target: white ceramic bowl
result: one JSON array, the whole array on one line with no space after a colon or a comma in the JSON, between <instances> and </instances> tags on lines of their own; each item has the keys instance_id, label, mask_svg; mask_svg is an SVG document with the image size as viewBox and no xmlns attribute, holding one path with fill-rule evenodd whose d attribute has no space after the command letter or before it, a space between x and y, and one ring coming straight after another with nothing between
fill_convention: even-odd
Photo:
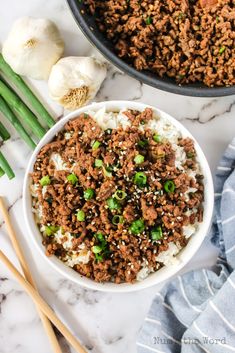
<instances>
[{"instance_id":1,"label":"white ceramic bowl","mask_svg":"<svg viewBox=\"0 0 235 353\"><path fill-rule=\"evenodd\" d=\"M49 257L45 256L45 249L42 243L42 237L36 224L34 218L32 211L32 203L29 186L30 182L29 173L33 172L33 167L38 153L42 147L53 139L56 133L60 131L67 122L84 112L91 109L95 111L105 106L108 111L118 111L124 108L139 110L141 111L145 109L147 105L138 102L120 101L111 101L109 102L93 103L92 105L84 107L76 111L69 114L52 127L42 139L35 150L31 158L27 168L24 182L23 195L23 201L24 215L29 233L32 241L45 260L57 271L62 275L81 285L94 290L99 290L109 292L127 292L142 289L159 283L169 279L185 266L197 251L202 243L209 229L211 223L213 208L214 196L213 183L210 169L204 154L196 141L186 128L176 120L167 114L154 107L150 107L161 117L166 118L181 132L183 137L189 137L194 140L199 162L204 176L205 195L204 208L204 219L197 231L190 239L187 245L177 256L178 261L176 265L162 268L156 272L149 275L145 280L131 284L98 283L83 276L67 266L55 256Z\"/></svg>"}]
</instances>

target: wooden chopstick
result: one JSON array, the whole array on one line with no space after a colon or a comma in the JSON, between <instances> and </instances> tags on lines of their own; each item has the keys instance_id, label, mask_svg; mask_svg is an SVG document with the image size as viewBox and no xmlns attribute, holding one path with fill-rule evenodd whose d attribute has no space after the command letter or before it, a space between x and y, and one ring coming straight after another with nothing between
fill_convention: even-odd
<instances>
[{"instance_id":1,"label":"wooden chopstick","mask_svg":"<svg viewBox=\"0 0 235 353\"><path fill-rule=\"evenodd\" d=\"M11 241L21 265L26 278L26 280L4 254L0 249L0 259L4 263L35 302L35 303L40 310L40 318L42 314L47 322L46 325L46 329L52 345L56 353L60 353L61 349L59 345L56 337L50 322L48 319L52 320L51 321L63 335L73 347L77 352L83 353L87 353L85 349L81 345L78 341L67 328L60 320L49 306L41 297L37 291L34 287L34 281L30 272L29 268L25 259L21 248L19 244L14 230L12 226L8 212L4 204L2 196L0 199L0 208L2 212Z\"/></svg>"},{"instance_id":2,"label":"wooden chopstick","mask_svg":"<svg viewBox=\"0 0 235 353\"><path fill-rule=\"evenodd\" d=\"M17 239L17 237L13 227L11 223L10 218L2 197L0 195L0 209L4 219L9 237L10 237L11 242L21 266L22 270L27 281L35 288L36 288L36 286L28 266L21 247ZM52 326L49 320L48 319L38 307L38 313L40 317L45 330L47 334L52 347L54 352L57 353L62 353L62 351L59 344L56 336Z\"/></svg>"},{"instance_id":3,"label":"wooden chopstick","mask_svg":"<svg viewBox=\"0 0 235 353\"><path fill-rule=\"evenodd\" d=\"M87 352L78 341L67 328L60 320L55 314L48 304L44 300L39 294L33 286L24 278L11 262L4 253L0 249L0 259L6 266L14 276L29 295L40 309L50 320L54 325L63 335L68 341L75 350L80 353L87 353Z\"/></svg>"}]
</instances>

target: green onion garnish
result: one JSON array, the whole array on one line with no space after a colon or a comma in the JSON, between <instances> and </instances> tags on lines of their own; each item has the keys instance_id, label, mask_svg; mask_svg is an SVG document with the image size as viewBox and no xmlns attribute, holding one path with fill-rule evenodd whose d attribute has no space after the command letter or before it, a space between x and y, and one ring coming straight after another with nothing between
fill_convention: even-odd
<instances>
[{"instance_id":1,"label":"green onion garnish","mask_svg":"<svg viewBox=\"0 0 235 353\"><path fill-rule=\"evenodd\" d=\"M110 198L106 200L106 202L108 206L109 209L112 210L116 210L120 208L120 205L118 201L114 198Z\"/></svg>"},{"instance_id":2,"label":"green onion garnish","mask_svg":"<svg viewBox=\"0 0 235 353\"><path fill-rule=\"evenodd\" d=\"M46 186L50 184L51 182L50 178L47 174L47 176L42 177L40 181L41 186Z\"/></svg>"},{"instance_id":3,"label":"green onion garnish","mask_svg":"<svg viewBox=\"0 0 235 353\"><path fill-rule=\"evenodd\" d=\"M161 135L157 134L156 133L153 137L153 140L158 143L161 142Z\"/></svg>"},{"instance_id":4,"label":"green onion garnish","mask_svg":"<svg viewBox=\"0 0 235 353\"><path fill-rule=\"evenodd\" d=\"M95 167L99 167L98 168L103 166L103 161L100 159L95 159Z\"/></svg>"},{"instance_id":5,"label":"green onion garnish","mask_svg":"<svg viewBox=\"0 0 235 353\"><path fill-rule=\"evenodd\" d=\"M105 132L107 134L111 134L112 133L112 129L108 128L110 129L106 129Z\"/></svg>"},{"instance_id":6,"label":"green onion garnish","mask_svg":"<svg viewBox=\"0 0 235 353\"><path fill-rule=\"evenodd\" d=\"M149 143L147 139L142 140L138 141L138 146L142 148L145 148L148 144Z\"/></svg>"},{"instance_id":7,"label":"green onion garnish","mask_svg":"<svg viewBox=\"0 0 235 353\"><path fill-rule=\"evenodd\" d=\"M219 54L221 55L226 49L225 45L224 47L223 45L219 50Z\"/></svg>"},{"instance_id":8,"label":"green onion garnish","mask_svg":"<svg viewBox=\"0 0 235 353\"><path fill-rule=\"evenodd\" d=\"M147 25L150 25L152 22L152 18L149 16L148 16L145 21Z\"/></svg>"},{"instance_id":9,"label":"green onion garnish","mask_svg":"<svg viewBox=\"0 0 235 353\"><path fill-rule=\"evenodd\" d=\"M85 221L85 212L83 210L79 210L77 213L77 220L81 222Z\"/></svg>"},{"instance_id":10,"label":"green onion garnish","mask_svg":"<svg viewBox=\"0 0 235 353\"><path fill-rule=\"evenodd\" d=\"M144 158L145 159L143 155L139 154L134 158L134 162L137 164L140 164L144 162Z\"/></svg>"},{"instance_id":11,"label":"green onion garnish","mask_svg":"<svg viewBox=\"0 0 235 353\"><path fill-rule=\"evenodd\" d=\"M145 186L147 182L147 178L146 175L142 172L137 172L134 177L134 182L137 186L141 187Z\"/></svg>"},{"instance_id":12,"label":"green onion garnish","mask_svg":"<svg viewBox=\"0 0 235 353\"><path fill-rule=\"evenodd\" d=\"M106 242L102 233L97 233L94 235L97 240L101 242Z\"/></svg>"},{"instance_id":13,"label":"green onion garnish","mask_svg":"<svg viewBox=\"0 0 235 353\"><path fill-rule=\"evenodd\" d=\"M126 198L127 194L122 190L120 190L118 189L113 195L113 197L117 199L118 200L124 200Z\"/></svg>"},{"instance_id":14,"label":"green onion garnish","mask_svg":"<svg viewBox=\"0 0 235 353\"><path fill-rule=\"evenodd\" d=\"M47 236L50 236L59 230L60 227L56 226L45 226L45 232Z\"/></svg>"},{"instance_id":15,"label":"green onion garnish","mask_svg":"<svg viewBox=\"0 0 235 353\"><path fill-rule=\"evenodd\" d=\"M165 182L164 185L164 190L168 193L173 193L175 189L175 185L173 181L169 180Z\"/></svg>"},{"instance_id":16,"label":"green onion garnish","mask_svg":"<svg viewBox=\"0 0 235 353\"><path fill-rule=\"evenodd\" d=\"M115 225L122 224L124 220L124 217L120 215L114 215L112 219L112 223Z\"/></svg>"},{"instance_id":17,"label":"green onion garnish","mask_svg":"<svg viewBox=\"0 0 235 353\"><path fill-rule=\"evenodd\" d=\"M138 219L138 220L133 221L129 229L131 233L135 234L135 235L139 234L143 232L145 228L144 221L142 219Z\"/></svg>"},{"instance_id":18,"label":"green onion garnish","mask_svg":"<svg viewBox=\"0 0 235 353\"><path fill-rule=\"evenodd\" d=\"M95 193L94 189L90 188L89 188L85 190L83 194L85 200L89 200L93 198L95 194Z\"/></svg>"},{"instance_id":19,"label":"green onion garnish","mask_svg":"<svg viewBox=\"0 0 235 353\"><path fill-rule=\"evenodd\" d=\"M101 142L97 141L95 141L92 145L92 149L94 150L98 149L101 144Z\"/></svg>"},{"instance_id":20,"label":"green onion garnish","mask_svg":"<svg viewBox=\"0 0 235 353\"><path fill-rule=\"evenodd\" d=\"M73 185L75 185L78 181L78 179L76 175L75 174L71 174L67 176L67 180Z\"/></svg>"},{"instance_id":21,"label":"green onion garnish","mask_svg":"<svg viewBox=\"0 0 235 353\"><path fill-rule=\"evenodd\" d=\"M154 228L151 231L151 236L152 240L158 240L162 238L163 234L161 226L158 226Z\"/></svg>"},{"instance_id":22,"label":"green onion garnish","mask_svg":"<svg viewBox=\"0 0 235 353\"><path fill-rule=\"evenodd\" d=\"M95 253L95 257L98 262L103 261L103 256L99 254Z\"/></svg>"},{"instance_id":23,"label":"green onion garnish","mask_svg":"<svg viewBox=\"0 0 235 353\"><path fill-rule=\"evenodd\" d=\"M189 152L186 154L187 158L192 158L196 155L192 152Z\"/></svg>"},{"instance_id":24,"label":"green onion garnish","mask_svg":"<svg viewBox=\"0 0 235 353\"><path fill-rule=\"evenodd\" d=\"M98 253L102 252L102 248L99 246L97 245L92 247L92 252L95 254L100 254Z\"/></svg>"},{"instance_id":25,"label":"green onion garnish","mask_svg":"<svg viewBox=\"0 0 235 353\"><path fill-rule=\"evenodd\" d=\"M106 167L106 169L103 165L103 172L104 176L111 178L112 176L112 172L110 172L110 167Z\"/></svg>"},{"instance_id":26,"label":"green onion garnish","mask_svg":"<svg viewBox=\"0 0 235 353\"><path fill-rule=\"evenodd\" d=\"M105 255L108 254L109 250L107 246L107 243L102 233L95 233L94 236L98 242L100 244L92 246L92 250L95 255L96 260L98 261L102 261Z\"/></svg>"}]
</instances>

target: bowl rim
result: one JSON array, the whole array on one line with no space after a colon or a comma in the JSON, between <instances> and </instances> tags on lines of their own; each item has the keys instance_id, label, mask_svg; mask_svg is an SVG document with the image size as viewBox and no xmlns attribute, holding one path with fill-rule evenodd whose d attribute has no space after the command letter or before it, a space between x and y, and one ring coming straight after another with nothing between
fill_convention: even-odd
<instances>
[{"instance_id":1,"label":"bowl rim","mask_svg":"<svg viewBox=\"0 0 235 353\"><path fill-rule=\"evenodd\" d=\"M191 84L185 85L179 85L173 81L171 82L167 81L156 76L145 73L137 70L133 67L120 58L111 50L96 36L97 30L89 26L79 8L80 5L78 4L77 0L67 0L68 5L76 22L80 28L83 33L90 42L93 45L102 53L104 57L120 70L130 76L146 84L158 89L172 93L185 96L200 97L208 98L228 96L235 94L235 85L227 87L226 86L220 87L207 87L203 84L201 87L199 83L195 85Z\"/></svg>"},{"instance_id":2,"label":"bowl rim","mask_svg":"<svg viewBox=\"0 0 235 353\"><path fill-rule=\"evenodd\" d=\"M82 286L90 289L108 292L131 292L149 287L163 282L170 279L173 276L187 264L195 254L201 245L211 225L214 201L214 192L212 176L207 160L201 148L196 140L186 128L177 120L171 116L155 107L140 102L122 101L109 101L105 102L93 103L87 106L81 108L67 115L57 122L46 134L41 140L32 154L25 173L23 188L23 212L27 230L35 247L44 259L58 272L65 277ZM60 131L68 121L75 118L84 112L91 110L95 111L105 107L108 110L134 109L142 111L147 107L152 108L157 115L161 117L165 117L181 132L183 136L188 136L194 140L198 158L204 177L205 191L204 214L204 220L200 225L196 233L191 237L189 242L185 248L183 248L177 256L178 262L175 266L164 267L150 275L142 281L131 284L126 283L122 284L106 283L98 283L83 276L67 266L55 256L47 257L45 254L45 248L42 244L42 238L33 216L31 200L31 196L29 188L30 182L30 177L37 154L44 145L52 140L56 133Z\"/></svg>"}]
</instances>

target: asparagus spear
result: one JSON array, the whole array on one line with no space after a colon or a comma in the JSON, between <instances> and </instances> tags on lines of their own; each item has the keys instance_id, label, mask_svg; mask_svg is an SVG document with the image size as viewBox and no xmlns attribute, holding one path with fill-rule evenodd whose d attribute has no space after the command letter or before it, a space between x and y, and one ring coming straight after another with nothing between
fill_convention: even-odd
<instances>
[{"instance_id":1,"label":"asparagus spear","mask_svg":"<svg viewBox=\"0 0 235 353\"><path fill-rule=\"evenodd\" d=\"M30 148L34 149L36 146L36 145L24 128L19 120L11 109L1 96L0 97L0 110L3 114L11 123L17 131L22 139L27 143Z\"/></svg>"},{"instance_id":2,"label":"asparagus spear","mask_svg":"<svg viewBox=\"0 0 235 353\"><path fill-rule=\"evenodd\" d=\"M13 179L15 176L15 175L8 162L5 158L1 151L0 152L0 167L7 175L9 179Z\"/></svg>"},{"instance_id":3,"label":"asparagus spear","mask_svg":"<svg viewBox=\"0 0 235 353\"><path fill-rule=\"evenodd\" d=\"M0 178L5 174L4 170L0 167Z\"/></svg>"},{"instance_id":4,"label":"asparagus spear","mask_svg":"<svg viewBox=\"0 0 235 353\"><path fill-rule=\"evenodd\" d=\"M0 54L0 69L5 75L9 80L9 81L13 83L30 103L39 116L44 120L49 127L52 127L55 123L53 119L49 113L47 111L42 104L27 85L23 79L11 69L11 68L5 61L1 53Z\"/></svg>"},{"instance_id":5,"label":"asparagus spear","mask_svg":"<svg viewBox=\"0 0 235 353\"><path fill-rule=\"evenodd\" d=\"M9 132L8 131L0 121L0 136L3 140L4 141L8 140L11 136Z\"/></svg>"},{"instance_id":6,"label":"asparagus spear","mask_svg":"<svg viewBox=\"0 0 235 353\"><path fill-rule=\"evenodd\" d=\"M41 126L36 117L32 112L19 97L16 93L1 80L0 81L0 94L12 109L14 112L18 113L21 117L31 129L34 134L40 139L43 137L46 132L45 129Z\"/></svg>"}]
</instances>

